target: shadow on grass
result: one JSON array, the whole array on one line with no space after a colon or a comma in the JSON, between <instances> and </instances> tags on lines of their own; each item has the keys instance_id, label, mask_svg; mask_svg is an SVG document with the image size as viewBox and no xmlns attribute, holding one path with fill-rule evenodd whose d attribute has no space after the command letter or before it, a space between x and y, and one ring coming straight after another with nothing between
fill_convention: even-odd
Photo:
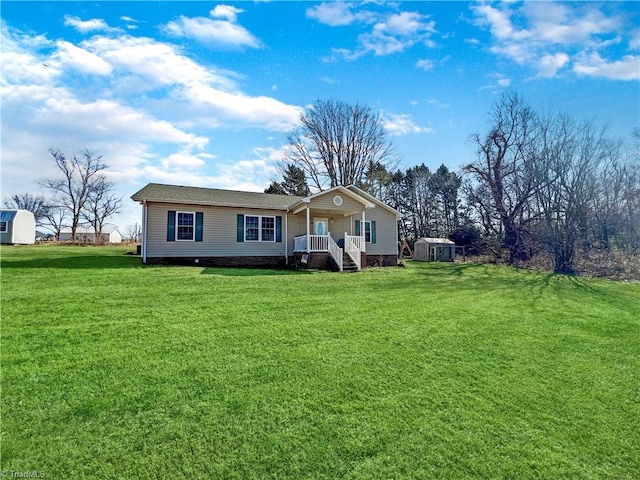
<instances>
[{"instance_id":1,"label":"shadow on grass","mask_svg":"<svg viewBox=\"0 0 640 480\"><path fill-rule=\"evenodd\" d=\"M425 291L429 290L443 294L457 294L463 291L473 295L486 295L495 294L512 299L516 302L527 302L534 305L541 305L545 302L556 302L560 305L568 305L581 299L611 306L616 308L622 305L636 310L640 309L640 296L638 301L633 301L633 287L624 283L556 273L517 268L499 265L472 263L431 263L423 264L417 263L410 266Z\"/></svg>"},{"instance_id":2,"label":"shadow on grass","mask_svg":"<svg viewBox=\"0 0 640 480\"><path fill-rule=\"evenodd\" d=\"M543 297L545 293L552 289L556 290L566 283L562 281L565 276L547 272L542 272L490 264L474 263L427 263L423 264L415 264L414 268L418 276L425 280L425 284L437 286L440 291L453 290L461 288L486 292L499 291L507 292L512 291L517 293L525 291L535 300ZM585 288L594 288L589 287L585 284ZM568 281L574 281L573 277Z\"/></svg>"},{"instance_id":3,"label":"shadow on grass","mask_svg":"<svg viewBox=\"0 0 640 480\"><path fill-rule=\"evenodd\" d=\"M206 275L216 275L230 277L242 277L265 276L279 276L302 275L308 275L312 272L305 270L277 269L262 268L224 267L208 267L203 269L201 274Z\"/></svg>"},{"instance_id":4,"label":"shadow on grass","mask_svg":"<svg viewBox=\"0 0 640 480\"><path fill-rule=\"evenodd\" d=\"M140 257L128 255L116 256L111 256L98 255L94 256L72 256L53 258L42 258L26 260L1 260L0 267L4 269L20 268L21 269L52 268L57 269L124 269L139 268L143 267Z\"/></svg>"}]
</instances>

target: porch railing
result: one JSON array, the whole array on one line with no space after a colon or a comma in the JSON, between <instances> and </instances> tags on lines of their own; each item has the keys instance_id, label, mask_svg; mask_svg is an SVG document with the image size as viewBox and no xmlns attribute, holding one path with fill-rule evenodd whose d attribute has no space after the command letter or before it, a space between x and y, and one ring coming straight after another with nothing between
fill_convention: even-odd
<instances>
[{"instance_id":1,"label":"porch railing","mask_svg":"<svg viewBox=\"0 0 640 480\"><path fill-rule=\"evenodd\" d=\"M352 260L356 265L358 270L361 270L361 257L360 252L363 251L361 247L365 244L364 237L358 236L350 236L345 233L345 242L344 246L345 252Z\"/></svg>"},{"instance_id":2,"label":"porch railing","mask_svg":"<svg viewBox=\"0 0 640 480\"><path fill-rule=\"evenodd\" d=\"M340 272L344 271L343 270L343 257L342 250L334 240L328 235L328 243L329 251L334 260L338 266Z\"/></svg>"},{"instance_id":3,"label":"porch railing","mask_svg":"<svg viewBox=\"0 0 640 480\"><path fill-rule=\"evenodd\" d=\"M308 238L305 234L294 238L294 251L299 252L327 252L329 249L329 241L330 235L309 235ZM309 240L309 248L307 248L307 237Z\"/></svg>"},{"instance_id":4,"label":"porch railing","mask_svg":"<svg viewBox=\"0 0 640 480\"><path fill-rule=\"evenodd\" d=\"M330 234L326 235L303 235L294 237L294 251L299 252L329 252L337 264L341 272L343 269L343 251L333 239ZM361 271L361 252L365 251L365 237L349 235L345 233L344 240L344 250L358 267Z\"/></svg>"},{"instance_id":5,"label":"porch railing","mask_svg":"<svg viewBox=\"0 0 640 480\"><path fill-rule=\"evenodd\" d=\"M364 236L359 236L347 235L345 232L345 242L346 244L347 240L351 241L356 248L360 251L362 252L366 251L366 247L365 238Z\"/></svg>"}]
</instances>

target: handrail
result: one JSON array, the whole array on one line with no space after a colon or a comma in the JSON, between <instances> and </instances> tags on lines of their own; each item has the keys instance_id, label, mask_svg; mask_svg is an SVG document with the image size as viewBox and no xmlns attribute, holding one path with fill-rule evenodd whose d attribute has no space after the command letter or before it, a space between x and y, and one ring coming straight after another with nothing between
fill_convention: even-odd
<instances>
[{"instance_id":1,"label":"handrail","mask_svg":"<svg viewBox=\"0 0 640 480\"><path fill-rule=\"evenodd\" d=\"M357 266L358 271L361 270L361 251L363 251L360 246L365 243L358 241L364 237L346 235L348 234L345 232L345 251Z\"/></svg>"},{"instance_id":2,"label":"handrail","mask_svg":"<svg viewBox=\"0 0 640 480\"><path fill-rule=\"evenodd\" d=\"M340 272L344 271L343 270L343 259L342 250L333 239L328 234L328 243L329 251L331 255L337 264Z\"/></svg>"}]
</instances>

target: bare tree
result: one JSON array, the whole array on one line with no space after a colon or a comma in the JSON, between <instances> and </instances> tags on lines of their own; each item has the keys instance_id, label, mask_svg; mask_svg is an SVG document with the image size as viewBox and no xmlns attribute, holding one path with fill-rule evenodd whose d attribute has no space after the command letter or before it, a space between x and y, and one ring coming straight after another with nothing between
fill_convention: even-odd
<instances>
[{"instance_id":1,"label":"bare tree","mask_svg":"<svg viewBox=\"0 0 640 480\"><path fill-rule=\"evenodd\" d=\"M463 168L480 186L480 192L489 194L485 206L491 210L486 215L487 219L494 216L499 217L502 236L502 246L509 251L509 263L516 263L527 258L525 239L529 223L535 218L535 212L531 212L531 202L537 187L535 175L532 167L535 160L535 150L538 122L534 112L517 93L505 93L495 105L492 114L492 128L483 139L479 134L472 135L472 142L477 146L477 160Z\"/></svg>"},{"instance_id":2,"label":"bare tree","mask_svg":"<svg viewBox=\"0 0 640 480\"><path fill-rule=\"evenodd\" d=\"M76 232L81 219L83 210L90 195L94 191L100 172L106 168L101 156L87 150L81 152L80 158L75 155L71 158L67 158L64 153L59 150L50 149L49 151L55 164L62 174L63 179L49 179L40 185L53 192L56 199L54 205L67 211L70 222L72 241L76 242Z\"/></svg>"},{"instance_id":3,"label":"bare tree","mask_svg":"<svg viewBox=\"0 0 640 480\"><path fill-rule=\"evenodd\" d=\"M555 273L575 273L574 257L579 240L587 247L589 227L592 215L602 194L598 187L598 172L607 158L617 155L615 146L605 135L605 129L599 129L591 122L577 123L566 115L558 115L544 119L541 123L540 147L536 165L537 176L539 183L536 196L544 221L544 233L549 252L553 255Z\"/></svg>"},{"instance_id":4,"label":"bare tree","mask_svg":"<svg viewBox=\"0 0 640 480\"><path fill-rule=\"evenodd\" d=\"M94 230L96 243L98 243L106 220L112 215L119 212L121 199L114 194L114 184L107 181L104 175L100 174L95 177L88 194L85 205L81 212L82 217Z\"/></svg>"},{"instance_id":5,"label":"bare tree","mask_svg":"<svg viewBox=\"0 0 640 480\"><path fill-rule=\"evenodd\" d=\"M135 224L129 225L127 227L127 231L126 229L125 236L126 240L134 242L138 242L141 236L141 225L140 225L136 222Z\"/></svg>"},{"instance_id":6,"label":"bare tree","mask_svg":"<svg viewBox=\"0 0 640 480\"><path fill-rule=\"evenodd\" d=\"M46 217L48 210L50 207L46 199L42 196L38 196L27 193L23 193L14 195L3 202L6 207L10 209L18 209L30 211L34 214L35 220L37 225L42 225L43 221L46 221Z\"/></svg>"},{"instance_id":7,"label":"bare tree","mask_svg":"<svg viewBox=\"0 0 640 480\"><path fill-rule=\"evenodd\" d=\"M69 212L67 208L53 205L47 209L42 225L51 230L54 234L56 239L60 239L60 234L63 229L68 227L70 223L70 219L68 216Z\"/></svg>"},{"instance_id":8,"label":"bare tree","mask_svg":"<svg viewBox=\"0 0 640 480\"><path fill-rule=\"evenodd\" d=\"M352 105L343 102L325 101L318 100L311 109L301 115L302 126L288 138L291 148L286 155L285 162L296 166L303 170L310 184L318 190L342 185L361 184L368 167L373 164L388 165L392 159L392 147L381 117L373 113L372 109L358 104Z\"/></svg>"}]
</instances>

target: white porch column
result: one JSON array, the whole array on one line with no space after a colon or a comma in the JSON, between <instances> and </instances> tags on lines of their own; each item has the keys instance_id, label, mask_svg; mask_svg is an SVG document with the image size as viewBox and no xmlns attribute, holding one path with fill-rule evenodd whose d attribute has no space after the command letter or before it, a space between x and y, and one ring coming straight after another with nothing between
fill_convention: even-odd
<instances>
[{"instance_id":1,"label":"white porch column","mask_svg":"<svg viewBox=\"0 0 640 480\"><path fill-rule=\"evenodd\" d=\"M361 234L363 238L362 245L362 251L366 251L366 230L365 215L365 211L363 208L362 215Z\"/></svg>"},{"instance_id":2,"label":"white porch column","mask_svg":"<svg viewBox=\"0 0 640 480\"><path fill-rule=\"evenodd\" d=\"M306 211L306 237L307 253L311 252L310 251L310 212L309 207L307 204Z\"/></svg>"}]
</instances>

